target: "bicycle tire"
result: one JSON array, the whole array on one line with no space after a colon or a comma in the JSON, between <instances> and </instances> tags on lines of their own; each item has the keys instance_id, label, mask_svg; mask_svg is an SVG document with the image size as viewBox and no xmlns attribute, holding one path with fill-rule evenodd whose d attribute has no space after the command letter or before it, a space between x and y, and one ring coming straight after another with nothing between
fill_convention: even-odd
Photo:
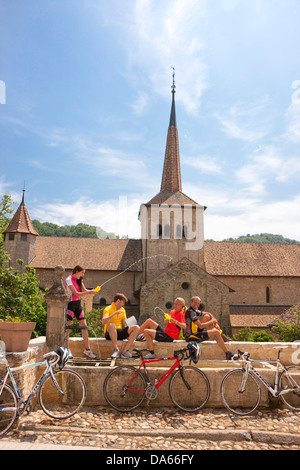
<instances>
[{"instance_id":1,"label":"bicycle tire","mask_svg":"<svg viewBox=\"0 0 300 470\"><path fill-rule=\"evenodd\" d=\"M177 407L186 412L195 412L203 408L206 404L210 396L210 383L205 373L201 370L193 366L183 366L172 374L169 384L169 394L172 401Z\"/></svg>"},{"instance_id":2,"label":"bicycle tire","mask_svg":"<svg viewBox=\"0 0 300 470\"><path fill-rule=\"evenodd\" d=\"M227 373L222 380L220 390L222 401L227 409L237 415L244 416L252 414L259 406L261 399L261 388L254 375L250 370L248 373L245 388L243 392L239 392L244 376L244 369L234 369Z\"/></svg>"},{"instance_id":3,"label":"bicycle tire","mask_svg":"<svg viewBox=\"0 0 300 470\"><path fill-rule=\"evenodd\" d=\"M300 366L290 366L280 374L279 381L279 385L281 391L285 388L300 387ZM300 411L300 393L291 391L291 392L280 395L281 399L288 408L294 411Z\"/></svg>"},{"instance_id":4,"label":"bicycle tire","mask_svg":"<svg viewBox=\"0 0 300 470\"><path fill-rule=\"evenodd\" d=\"M103 386L103 394L108 404L114 409L120 412L129 412L139 407L146 397L146 382L145 378L140 371L139 371L133 366L119 366L112 370L106 377Z\"/></svg>"},{"instance_id":5,"label":"bicycle tire","mask_svg":"<svg viewBox=\"0 0 300 470\"><path fill-rule=\"evenodd\" d=\"M64 370L53 371L54 378L63 392L63 396L60 392L54 382L50 374L43 383L39 391L39 402L42 409L48 416L57 419L65 419L72 416L81 409L84 404L86 397L86 385L82 377L75 371L67 369L62 369Z\"/></svg>"},{"instance_id":6,"label":"bicycle tire","mask_svg":"<svg viewBox=\"0 0 300 470\"><path fill-rule=\"evenodd\" d=\"M2 392L0 396L0 436L2 436L10 430L18 418L18 402L16 394L12 388L9 385L5 384L4 385L0 383L0 391L2 388Z\"/></svg>"}]
</instances>

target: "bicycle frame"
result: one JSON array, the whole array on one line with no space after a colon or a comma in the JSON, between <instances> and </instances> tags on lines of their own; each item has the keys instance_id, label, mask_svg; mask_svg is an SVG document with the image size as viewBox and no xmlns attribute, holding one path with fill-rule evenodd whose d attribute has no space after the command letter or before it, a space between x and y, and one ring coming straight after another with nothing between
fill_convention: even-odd
<instances>
[{"instance_id":1,"label":"bicycle frame","mask_svg":"<svg viewBox=\"0 0 300 470\"><path fill-rule=\"evenodd\" d=\"M250 370L268 390L274 398L276 398L285 393L289 393L290 389L279 391L279 377L280 369L284 370L288 370L280 361L280 356L281 350L278 351L278 356L276 360L251 360L248 356L243 358L245 363L243 367L245 369L243 377L239 391L241 394L245 389L245 387L249 372ZM256 361L267 363L271 363L276 364L276 369L274 387L265 380L254 367L250 362L258 362Z\"/></svg>"},{"instance_id":2,"label":"bicycle frame","mask_svg":"<svg viewBox=\"0 0 300 470\"><path fill-rule=\"evenodd\" d=\"M134 391L142 393L146 393L145 392L144 390L138 390L129 387L130 384L135 378L138 374L141 369L143 368L147 381L148 384L151 384L151 382L148 370L146 366L147 364L157 362L166 361L170 361L174 360L175 362L161 378L158 382L155 382L154 387L157 389L161 386L170 375L174 372L177 367L181 369L182 366L178 357L167 357L169 358L150 359L146 359L142 358L141 363L137 369L134 375L126 387L127 390Z\"/></svg>"}]
</instances>

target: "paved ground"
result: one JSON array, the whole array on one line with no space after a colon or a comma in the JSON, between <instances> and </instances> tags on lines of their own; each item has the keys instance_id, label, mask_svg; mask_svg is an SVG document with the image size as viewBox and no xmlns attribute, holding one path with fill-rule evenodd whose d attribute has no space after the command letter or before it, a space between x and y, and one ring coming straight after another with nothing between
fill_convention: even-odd
<instances>
[{"instance_id":1,"label":"paved ground","mask_svg":"<svg viewBox=\"0 0 300 470\"><path fill-rule=\"evenodd\" d=\"M249 417L240 417L227 413L225 409L219 410L205 409L195 414L188 414L172 409L160 409L146 408L125 414L120 414L110 409L99 407L95 408L86 408L78 414L64 421L60 421L49 418L40 410L34 412L30 415L21 418L16 428L0 439L0 450L50 450L54 449L79 450L142 450L153 451L174 449L178 451L219 450L300 450L300 414L285 410L278 409L259 412Z\"/></svg>"}]
</instances>

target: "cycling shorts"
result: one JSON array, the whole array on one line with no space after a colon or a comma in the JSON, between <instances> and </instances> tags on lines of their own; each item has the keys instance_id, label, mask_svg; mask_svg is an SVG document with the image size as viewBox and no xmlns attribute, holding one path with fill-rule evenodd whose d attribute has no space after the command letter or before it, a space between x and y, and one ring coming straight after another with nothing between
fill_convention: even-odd
<instances>
[{"instance_id":1,"label":"cycling shorts","mask_svg":"<svg viewBox=\"0 0 300 470\"><path fill-rule=\"evenodd\" d=\"M191 342L193 341L200 342L208 340L209 338L207 331L205 331L201 330L196 333L193 333L189 335L189 336L185 338L187 342Z\"/></svg>"},{"instance_id":2,"label":"cycling shorts","mask_svg":"<svg viewBox=\"0 0 300 470\"><path fill-rule=\"evenodd\" d=\"M121 329L116 329L117 333L117 340L123 340L129 338L128 327L126 327ZM111 340L110 336L107 330L104 337L108 340Z\"/></svg>"},{"instance_id":3,"label":"cycling shorts","mask_svg":"<svg viewBox=\"0 0 300 470\"><path fill-rule=\"evenodd\" d=\"M76 300L68 303L66 315L66 319L69 321L72 321L74 317L74 314L78 321L79 320L84 320L85 318L84 311L81 305L80 300Z\"/></svg>"},{"instance_id":4,"label":"cycling shorts","mask_svg":"<svg viewBox=\"0 0 300 470\"><path fill-rule=\"evenodd\" d=\"M161 326L158 326L156 329L156 331L155 340L159 342L173 342L174 340L167 334L166 334Z\"/></svg>"}]
</instances>

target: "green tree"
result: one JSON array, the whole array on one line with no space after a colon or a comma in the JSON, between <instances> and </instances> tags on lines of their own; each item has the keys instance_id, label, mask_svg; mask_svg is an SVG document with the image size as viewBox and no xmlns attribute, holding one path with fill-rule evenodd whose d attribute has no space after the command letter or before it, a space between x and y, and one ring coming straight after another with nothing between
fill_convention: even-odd
<instances>
[{"instance_id":1,"label":"green tree","mask_svg":"<svg viewBox=\"0 0 300 470\"><path fill-rule=\"evenodd\" d=\"M46 323L47 311L44 296L39 287L39 282L34 269L27 266L25 272L21 273L10 267L3 267L0 271L0 321L15 321L36 322L35 336L43 336L46 332ZM18 260L21 266L23 264L22 260Z\"/></svg>"},{"instance_id":2,"label":"green tree","mask_svg":"<svg viewBox=\"0 0 300 470\"><path fill-rule=\"evenodd\" d=\"M300 305L297 305L288 310L282 317L275 320L276 325L271 328L272 332L277 334L280 341L287 342L292 342L300 339Z\"/></svg>"},{"instance_id":3,"label":"green tree","mask_svg":"<svg viewBox=\"0 0 300 470\"><path fill-rule=\"evenodd\" d=\"M4 231L7 227L11 219L11 215L13 214L14 210L14 206L15 204L10 195L4 194L2 198L0 200L0 251L2 250L3 242L3 233Z\"/></svg>"}]
</instances>

